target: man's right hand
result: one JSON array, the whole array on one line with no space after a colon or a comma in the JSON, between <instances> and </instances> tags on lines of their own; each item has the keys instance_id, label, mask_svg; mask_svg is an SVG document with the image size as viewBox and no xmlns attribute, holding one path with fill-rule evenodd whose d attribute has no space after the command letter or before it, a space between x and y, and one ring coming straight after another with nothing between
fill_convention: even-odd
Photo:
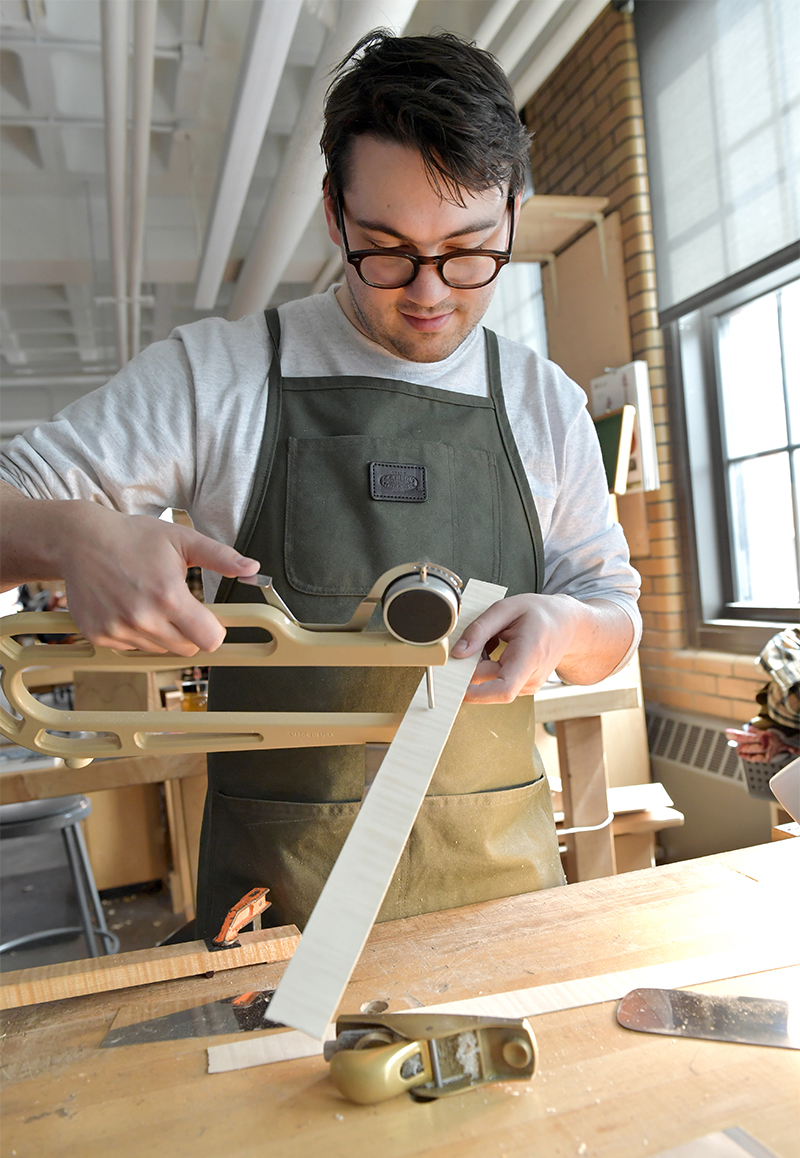
<instances>
[{"instance_id":1,"label":"man's right hand","mask_svg":"<svg viewBox=\"0 0 800 1158\"><path fill-rule=\"evenodd\" d=\"M214 615L192 595L185 581L187 568L195 565L229 577L257 574L259 563L189 528L147 516L128 516L89 501L30 500L3 484L3 583L5 588L36 579L64 578L69 611L85 637L99 646L173 653L190 658L198 651L213 651L223 642L225 630Z\"/></svg>"}]
</instances>

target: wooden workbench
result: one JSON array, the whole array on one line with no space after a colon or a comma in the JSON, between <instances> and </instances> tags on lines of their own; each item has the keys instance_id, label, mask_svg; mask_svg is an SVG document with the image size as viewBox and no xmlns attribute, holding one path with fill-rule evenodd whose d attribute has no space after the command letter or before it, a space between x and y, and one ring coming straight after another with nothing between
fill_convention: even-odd
<instances>
[{"instance_id":1,"label":"wooden workbench","mask_svg":"<svg viewBox=\"0 0 800 1158\"><path fill-rule=\"evenodd\" d=\"M784 1158L800 1155L800 1052L639 1034L618 1027L614 1001L534 1017L541 1064L532 1082L491 1086L429 1104L415 1104L406 1095L376 1107L359 1107L343 1101L329 1081L326 1062L317 1057L216 1075L206 1073L206 1046L237 1039L229 1036L98 1050L119 1009L135 1020L276 982L284 966L272 964L209 978L196 978L14 1011L4 1016L2 1130L4 1155L97 1158L115 1153L130 1158L239 1158L268 1155L272 1158L438 1155L442 1158L555 1158L556 1154L638 1158L738 1124ZM756 848L376 926L341 1007L353 1012L370 1000L386 1000L393 1011L723 952L775 951L796 933L796 884L800 867L800 841L787 840ZM695 987L723 993L781 996L800 987L800 966Z\"/></svg>"}]
</instances>

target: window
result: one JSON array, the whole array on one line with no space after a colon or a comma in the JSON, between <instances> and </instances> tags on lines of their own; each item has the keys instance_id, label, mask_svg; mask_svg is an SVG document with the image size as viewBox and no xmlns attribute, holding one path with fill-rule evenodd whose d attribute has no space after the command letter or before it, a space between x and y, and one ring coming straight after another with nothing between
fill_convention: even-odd
<instances>
[{"instance_id":1,"label":"window","mask_svg":"<svg viewBox=\"0 0 800 1158\"><path fill-rule=\"evenodd\" d=\"M649 0L633 7L641 76L660 311L667 310L779 251L800 236L800 6L796 0Z\"/></svg>"},{"instance_id":2,"label":"window","mask_svg":"<svg viewBox=\"0 0 800 1158\"><path fill-rule=\"evenodd\" d=\"M694 645L746 651L757 650L780 626L797 621L800 598L800 260L782 264L764 273L763 264L754 277L739 276L737 285L724 285L708 291L705 302L669 322L675 391L672 411L673 429L682 435L676 458L689 558L693 561Z\"/></svg>"},{"instance_id":3,"label":"window","mask_svg":"<svg viewBox=\"0 0 800 1158\"><path fill-rule=\"evenodd\" d=\"M541 267L537 263L513 262L503 269L498 278L494 296L482 321L486 327L511 340L527 345L543 357L547 357L547 339L542 286Z\"/></svg>"},{"instance_id":4,"label":"window","mask_svg":"<svg viewBox=\"0 0 800 1158\"><path fill-rule=\"evenodd\" d=\"M800 6L796 0L710 0L706 3L651 0L634 8L646 135L660 319L667 338L672 463L685 536L681 552L691 563L689 631L693 646L754 653L788 621L797 622L798 456L798 329L798 279L800 275L800 70Z\"/></svg>"},{"instance_id":5,"label":"window","mask_svg":"<svg viewBox=\"0 0 800 1158\"><path fill-rule=\"evenodd\" d=\"M749 614L755 609L796 605L800 599L798 575L798 519L797 514L800 429L800 381L798 359L800 336L800 281L796 281L717 316L716 345L722 441L721 451L730 525L733 599L736 608Z\"/></svg>"}]
</instances>

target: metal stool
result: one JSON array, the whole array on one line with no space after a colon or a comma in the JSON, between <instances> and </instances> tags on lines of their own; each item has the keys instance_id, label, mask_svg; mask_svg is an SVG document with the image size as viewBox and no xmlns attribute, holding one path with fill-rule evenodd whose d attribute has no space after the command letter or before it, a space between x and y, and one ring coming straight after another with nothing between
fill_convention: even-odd
<instances>
[{"instance_id":1,"label":"metal stool","mask_svg":"<svg viewBox=\"0 0 800 1158\"><path fill-rule=\"evenodd\" d=\"M0 944L0 953L47 939L83 933L91 957L99 956L96 938L100 938L106 954L116 953L120 946L119 938L108 929L87 852L80 824L91 812L91 801L81 794L62 797L10 804L0 806L0 840L29 836L61 830L81 915L81 926L52 929L23 936Z\"/></svg>"}]
</instances>

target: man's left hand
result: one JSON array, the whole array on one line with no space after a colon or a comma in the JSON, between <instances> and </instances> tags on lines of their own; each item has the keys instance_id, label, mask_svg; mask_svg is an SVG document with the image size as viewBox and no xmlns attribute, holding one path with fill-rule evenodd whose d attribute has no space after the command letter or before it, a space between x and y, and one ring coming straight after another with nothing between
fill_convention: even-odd
<instances>
[{"instance_id":1,"label":"man's left hand","mask_svg":"<svg viewBox=\"0 0 800 1158\"><path fill-rule=\"evenodd\" d=\"M614 670L627 651L633 637L633 624L621 607L604 600L583 602L566 595L523 594L502 600L494 604L470 625L452 649L453 658L465 658L485 649L485 655L492 654L501 642L506 645L496 660L483 658L478 664L464 701L475 703L509 703L521 695L534 695L554 671L570 683L589 684L603 678Z\"/></svg>"}]
</instances>

